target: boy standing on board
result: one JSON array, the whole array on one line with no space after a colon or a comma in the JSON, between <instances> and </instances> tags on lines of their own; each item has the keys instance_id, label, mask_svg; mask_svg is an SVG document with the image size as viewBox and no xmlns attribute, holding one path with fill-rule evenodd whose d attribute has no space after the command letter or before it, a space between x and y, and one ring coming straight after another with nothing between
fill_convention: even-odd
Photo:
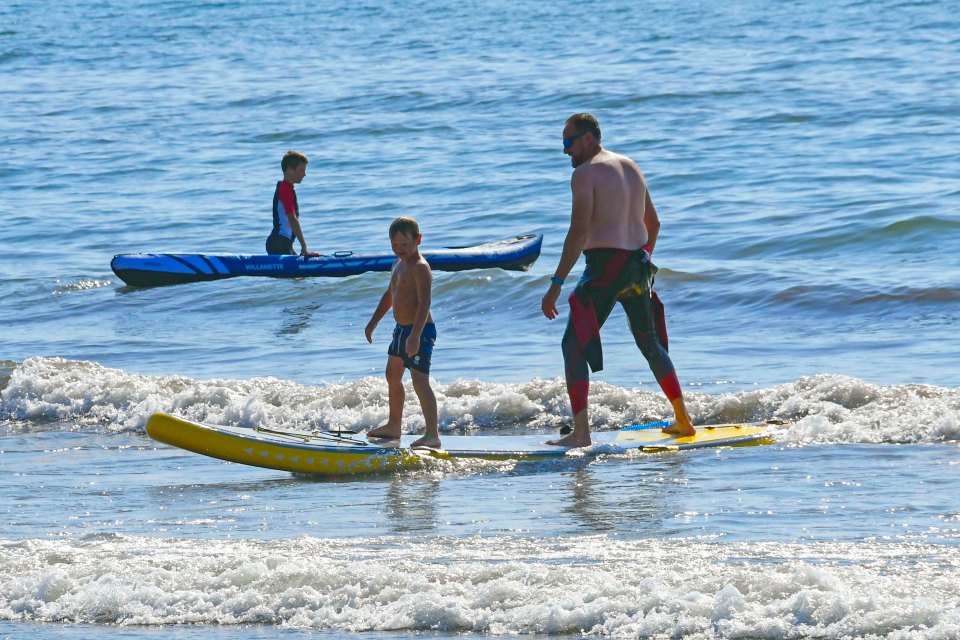
<instances>
[{"instance_id":1,"label":"boy standing on board","mask_svg":"<svg viewBox=\"0 0 960 640\"><path fill-rule=\"evenodd\" d=\"M365 330L366 339L372 343L372 335L378 323L392 306L396 325L388 352L388 360L385 372L389 390L389 417L387 423L368 432L368 438L385 438L398 439L401 435L401 423L405 394L402 380L405 367L410 369L413 386L421 405L426 425L424 436L410 446L440 448L437 403L429 381L429 372L433 348L437 334L430 312L432 277L431 268L418 249L422 239L417 222L410 217L399 217L390 225L389 234L393 251L398 258L394 266L390 282Z\"/></svg>"},{"instance_id":2,"label":"boy standing on board","mask_svg":"<svg viewBox=\"0 0 960 640\"><path fill-rule=\"evenodd\" d=\"M301 255L307 257L317 257L321 254L308 251L299 221L299 210L294 185L301 183L305 176L308 160L304 154L294 151L288 151L283 157L281 163L283 174L283 181L278 181L273 200L273 229L266 241L266 253L274 255L296 255L293 246L294 237L299 241L301 248Z\"/></svg>"}]
</instances>

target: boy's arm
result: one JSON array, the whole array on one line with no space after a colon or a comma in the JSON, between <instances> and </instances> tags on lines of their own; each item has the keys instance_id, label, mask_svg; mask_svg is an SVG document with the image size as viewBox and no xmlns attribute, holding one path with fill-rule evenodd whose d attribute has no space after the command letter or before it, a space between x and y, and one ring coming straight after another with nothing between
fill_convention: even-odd
<instances>
[{"instance_id":1,"label":"boy's arm","mask_svg":"<svg viewBox=\"0 0 960 640\"><path fill-rule=\"evenodd\" d=\"M417 306L412 329L407 342L407 352L411 357L419 351L420 340L425 326L430 315L432 280L432 272L428 264L426 262L417 265L414 271L414 279L417 296Z\"/></svg>"},{"instance_id":2,"label":"boy's arm","mask_svg":"<svg viewBox=\"0 0 960 640\"><path fill-rule=\"evenodd\" d=\"M315 254L309 251L297 216L291 212L287 213L288 220L294 235L301 244L301 255L308 256L315 256L320 254Z\"/></svg>"},{"instance_id":3,"label":"boy's arm","mask_svg":"<svg viewBox=\"0 0 960 640\"><path fill-rule=\"evenodd\" d=\"M372 343L372 338L373 332L381 319L382 319L392 306L392 296L389 284L365 329L365 334L368 341Z\"/></svg>"}]
</instances>

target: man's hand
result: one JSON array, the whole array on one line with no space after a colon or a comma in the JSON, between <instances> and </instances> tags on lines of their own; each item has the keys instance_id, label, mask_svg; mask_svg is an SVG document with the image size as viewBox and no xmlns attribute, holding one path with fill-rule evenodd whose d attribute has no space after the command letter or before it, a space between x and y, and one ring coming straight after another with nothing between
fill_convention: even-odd
<instances>
[{"instance_id":1,"label":"man's hand","mask_svg":"<svg viewBox=\"0 0 960 640\"><path fill-rule=\"evenodd\" d=\"M378 323L373 320L371 320L367 325L365 329L365 335L368 343L372 343L372 337L375 329Z\"/></svg>"},{"instance_id":2,"label":"man's hand","mask_svg":"<svg viewBox=\"0 0 960 640\"><path fill-rule=\"evenodd\" d=\"M561 292L561 286L556 284L552 283L546 294L542 297L541 308L544 316L551 320L555 319L559 314L556 304Z\"/></svg>"}]
</instances>

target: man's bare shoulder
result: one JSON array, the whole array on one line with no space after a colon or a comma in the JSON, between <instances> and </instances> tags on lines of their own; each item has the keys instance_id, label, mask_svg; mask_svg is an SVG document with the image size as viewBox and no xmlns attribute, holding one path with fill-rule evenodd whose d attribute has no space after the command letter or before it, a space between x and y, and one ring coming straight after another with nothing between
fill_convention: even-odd
<instances>
[{"instance_id":1,"label":"man's bare shoulder","mask_svg":"<svg viewBox=\"0 0 960 640\"><path fill-rule=\"evenodd\" d=\"M637 165L630 157L620 153L604 150L606 157L606 162L609 164L619 164L629 166L634 168L638 168Z\"/></svg>"},{"instance_id":2,"label":"man's bare shoulder","mask_svg":"<svg viewBox=\"0 0 960 640\"><path fill-rule=\"evenodd\" d=\"M621 167L625 165L636 168L636 164L627 156L604 149L592 158L580 165L574 170L573 175L594 176L601 174L607 171L612 167Z\"/></svg>"},{"instance_id":3,"label":"man's bare shoulder","mask_svg":"<svg viewBox=\"0 0 960 640\"><path fill-rule=\"evenodd\" d=\"M593 183L601 172L604 162L598 158L602 153L586 161L581 164L574 169L571 175L571 184L575 186L580 185L586 186Z\"/></svg>"}]
</instances>

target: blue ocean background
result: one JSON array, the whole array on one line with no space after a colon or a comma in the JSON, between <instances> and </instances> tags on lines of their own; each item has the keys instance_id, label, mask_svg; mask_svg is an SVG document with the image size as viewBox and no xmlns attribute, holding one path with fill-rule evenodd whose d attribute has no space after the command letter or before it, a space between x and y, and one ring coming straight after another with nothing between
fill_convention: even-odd
<instances>
[{"instance_id":1,"label":"blue ocean background","mask_svg":"<svg viewBox=\"0 0 960 640\"><path fill-rule=\"evenodd\" d=\"M0 582L0 638L346 638L500 636L943 639L960 637L960 350L955 336L960 310L960 19L945 1L653 2L311 2L72 0L55 5L0 1ZM155 443L143 431L147 416L158 409L209 422L303 428L371 428L386 419L385 355L389 324L368 345L362 331L388 280L385 273L334 279L247 278L151 289L127 288L108 268L113 254L138 252L257 253L263 248L281 156L293 148L311 157L299 194L304 231L313 250L389 251L386 227L399 214L419 219L427 248L473 244L531 231L545 234L543 254L529 272L485 270L435 274L433 312L439 331L432 372L443 434L552 433L569 421L559 344L566 316L549 323L538 310L569 223L569 163L560 142L564 119L583 110L598 115L606 147L633 157L644 170L663 225L655 256L658 291L667 308L671 355L698 423L783 419L772 446L649 455L608 454L564 463L436 463L409 474L330 482L221 462ZM617 310L603 329L606 369L593 377L592 421L598 430L668 417L670 410ZM414 394L408 393L405 431L423 428Z\"/></svg>"}]
</instances>

